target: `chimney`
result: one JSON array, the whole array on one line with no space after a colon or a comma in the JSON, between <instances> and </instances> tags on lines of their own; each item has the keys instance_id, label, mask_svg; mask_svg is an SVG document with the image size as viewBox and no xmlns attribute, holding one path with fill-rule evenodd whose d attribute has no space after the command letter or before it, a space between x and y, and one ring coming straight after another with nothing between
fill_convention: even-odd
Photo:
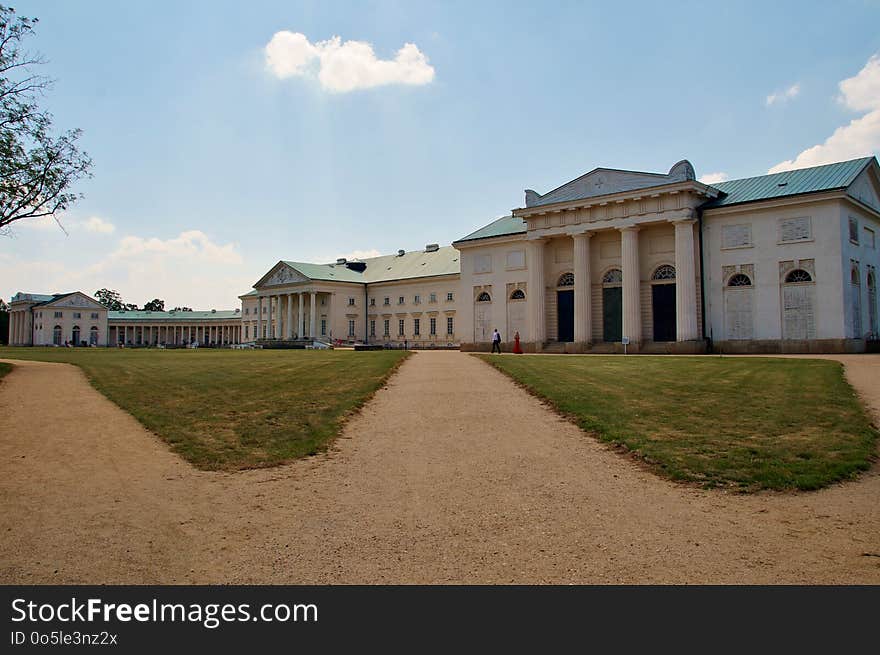
<instances>
[{"instance_id":1,"label":"chimney","mask_svg":"<svg viewBox=\"0 0 880 655\"><path fill-rule=\"evenodd\" d=\"M396 256L401 257L405 255L405 250L401 249L399 249Z\"/></svg>"},{"instance_id":2,"label":"chimney","mask_svg":"<svg viewBox=\"0 0 880 655\"><path fill-rule=\"evenodd\" d=\"M439 249L439 244L433 243L435 244L427 244L425 247L425 251L426 253L437 252Z\"/></svg>"},{"instance_id":3,"label":"chimney","mask_svg":"<svg viewBox=\"0 0 880 655\"><path fill-rule=\"evenodd\" d=\"M342 265L346 264L347 261L346 258L342 257L336 260L336 262L338 265Z\"/></svg>"}]
</instances>

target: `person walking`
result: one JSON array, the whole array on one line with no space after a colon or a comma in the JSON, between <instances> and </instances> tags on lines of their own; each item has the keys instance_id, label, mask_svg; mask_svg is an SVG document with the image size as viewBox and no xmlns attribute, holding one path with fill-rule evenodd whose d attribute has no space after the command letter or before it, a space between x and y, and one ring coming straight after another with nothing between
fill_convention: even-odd
<instances>
[{"instance_id":1,"label":"person walking","mask_svg":"<svg viewBox=\"0 0 880 655\"><path fill-rule=\"evenodd\" d=\"M492 353L498 352L498 354L501 354L501 336L496 327L493 333L492 340Z\"/></svg>"}]
</instances>

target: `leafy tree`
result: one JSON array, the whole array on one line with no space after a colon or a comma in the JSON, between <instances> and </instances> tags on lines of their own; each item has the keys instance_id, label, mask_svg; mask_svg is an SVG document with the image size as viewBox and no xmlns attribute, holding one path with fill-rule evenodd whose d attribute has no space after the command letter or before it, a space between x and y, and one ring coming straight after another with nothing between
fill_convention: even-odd
<instances>
[{"instance_id":1,"label":"leafy tree","mask_svg":"<svg viewBox=\"0 0 880 655\"><path fill-rule=\"evenodd\" d=\"M94 296L97 301L111 311L120 311L124 309L121 297L118 291L104 288L95 292Z\"/></svg>"},{"instance_id":2,"label":"leafy tree","mask_svg":"<svg viewBox=\"0 0 880 655\"><path fill-rule=\"evenodd\" d=\"M143 308L146 311L155 311L159 312L164 311L164 301L157 298L145 304Z\"/></svg>"},{"instance_id":3,"label":"leafy tree","mask_svg":"<svg viewBox=\"0 0 880 655\"><path fill-rule=\"evenodd\" d=\"M54 135L52 115L39 107L38 101L51 86L52 80L33 71L45 62L41 57L24 49L24 42L33 34L37 19L17 16L13 8L0 5L0 234L7 233L12 222L24 219L51 216L61 225L56 214L67 209L81 196L70 191L71 186L81 178L90 176L91 160L87 154L78 150L77 143L82 131L76 129Z\"/></svg>"},{"instance_id":4,"label":"leafy tree","mask_svg":"<svg viewBox=\"0 0 880 655\"><path fill-rule=\"evenodd\" d=\"M188 312L192 312L193 311L191 308L187 307L183 306L185 307L175 307L172 311Z\"/></svg>"},{"instance_id":5,"label":"leafy tree","mask_svg":"<svg viewBox=\"0 0 880 655\"><path fill-rule=\"evenodd\" d=\"M137 304L128 303L124 303L122 306L122 310L127 311L138 311L139 309L137 305Z\"/></svg>"}]
</instances>

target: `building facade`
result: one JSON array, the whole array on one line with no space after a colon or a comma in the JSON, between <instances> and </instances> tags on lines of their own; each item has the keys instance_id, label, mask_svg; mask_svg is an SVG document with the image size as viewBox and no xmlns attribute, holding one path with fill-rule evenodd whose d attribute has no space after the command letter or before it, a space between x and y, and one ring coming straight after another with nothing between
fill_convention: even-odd
<instances>
[{"instance_id":1,"label":"building facade","mask_svg":"<svg viewBox=\"0 0 880 655\"><path fill-rule=\"evenodd\" d=\"M495 328L509 347L517 337L525 351L686 353L717 352L860 352L880 336L876 275L880 264L880 165L871 157L710 185L698 182L692 165L684 159L664 174L597 168L544 194L527 189L523 206L443 248L433 243L418 251L326 264L279 261L240 298L241 309L225 312L109 312L82 293L45 296L18 293L12 300L10 335L13 344L157 345L258 343L267 346L310 341L420 347L460 347L465 350L488 350Z\"/></svg>"},{"instance_id":2,"label":"building facade","mask_svg":"<svg viewBox=\"0 0 880 655\"><path fill-rule=\"evenodd\" d=\"M17 293L10 302L10 321L9 344L15 346L184 346L196 343L207 346L221 346L241 343L241 321L240 310L220 311L176 311L162 312L140 311L110 311L94 299L81 292L49 295Z\"/></svg>"}]
</instances>

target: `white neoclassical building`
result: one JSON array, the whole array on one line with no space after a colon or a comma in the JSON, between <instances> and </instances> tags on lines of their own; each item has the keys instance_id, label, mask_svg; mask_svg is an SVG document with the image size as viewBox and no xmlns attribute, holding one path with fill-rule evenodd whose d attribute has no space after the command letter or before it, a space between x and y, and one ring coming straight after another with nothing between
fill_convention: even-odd
<instances>
[{"instance_id":1,"label":"white neoclassical building","mask_svg":"<svg viewBox=\"0 0 880 655\"><path fill-rule=\"evenodd\" d=\"M877 270L880 265L880 168L874 156L855 160L708 185L698 181L691 163L681 160L665 174L598 168L543 194L527 189L523 206L443 248L432 243L419 250L366 259L319 264L280 260L241 299L240 311L183 313L108 312L82 293L43 296L19 294L12 300L12 343L40 344L64 342L142 345L197 342L219 345L258 343L264 346L299 346L316 341L486 350L496 328L509 348L517 334L525 351L580 352L859 352L878 340Z\"/></svg>"},{"instance_id":2,"label":"white neoclassical building","mask_svg":"<svg viewBox=\"0 0 880 655\"><path fill-rule=\"evenodd\" d=\"M878 337L877 269L880 264L876 238L880 225L880 170L874 157L709 185L698 182L690 162L681 161L664 174L598 168L543 195L527 190L524 206L454 243L461 255L461 323L474 327L462 340L463 349L483 349L496 327L508 342L517 331L527 350L620 351L626 341L629 352L754 352L860 351Z\"/></svg>"}]
</instances>

